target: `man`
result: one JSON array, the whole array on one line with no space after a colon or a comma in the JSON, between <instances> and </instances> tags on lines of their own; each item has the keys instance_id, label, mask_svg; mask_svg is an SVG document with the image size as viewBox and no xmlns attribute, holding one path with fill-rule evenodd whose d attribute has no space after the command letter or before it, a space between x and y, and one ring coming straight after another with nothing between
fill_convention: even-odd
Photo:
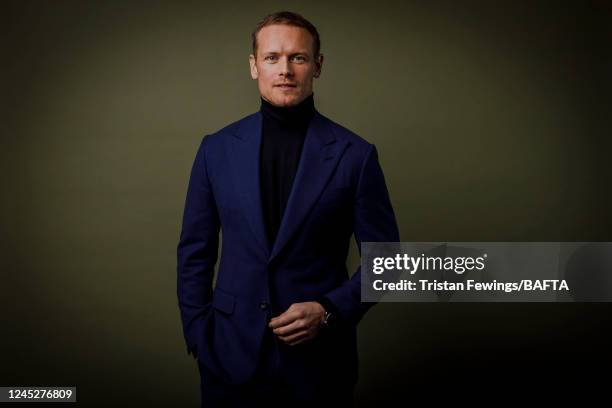
<instances>
[{"instance_id":1,"label":"man","mask_svg":"<svg viewBox=\"0 0 612 408\"><path fill-rule=\"evenodd\" d=\"M259 404L290 406L313 402L351 405L357 376L356 325L373 303L361 303L361 269L349 279L345 264L351 236L358 242L398 242L399 233L375 147L350 131L333 122L314 109L312 81L320 76L323 59L318 32L313 25L297 13L281 12L266 16L253 33L253 54L249 55L251 76L257 81L261 99L260 110L204 138L197 152L190 177L178 250L178 297L187 349L199 362L203 406L252 406ZM212 288L214 269L217 259L220 229L222 238L222 249L216 285Z\"/></svg>"}]
</instances>

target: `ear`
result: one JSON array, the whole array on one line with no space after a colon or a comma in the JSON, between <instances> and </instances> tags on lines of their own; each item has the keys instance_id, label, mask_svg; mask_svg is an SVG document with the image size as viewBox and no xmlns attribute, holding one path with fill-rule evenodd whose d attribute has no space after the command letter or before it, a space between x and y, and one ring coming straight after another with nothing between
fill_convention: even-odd
<instances>
[{"instance_id":1,"label":"ear","mask_svg":"<svg viewBox=\"0 0 612 408\"><path fill-rule=\"evenodd\" d=\"M252 79L257 79L258 77L258 73L256 63L256 59L254 55L252 54L249 55L250 71Z\"/></svg>"},{"instance_id":2,"label":"ear","mask_svg":"<svg viewBox=\"0 0 612 408\"><path fill-rule=\"evenodd\" d=\"M315 59L316 70L314 76L315 78L319 78L319 77L321 74L322 66L324 57L323 54L319 54L318 58Z\"/></svg>"}]
</instances>

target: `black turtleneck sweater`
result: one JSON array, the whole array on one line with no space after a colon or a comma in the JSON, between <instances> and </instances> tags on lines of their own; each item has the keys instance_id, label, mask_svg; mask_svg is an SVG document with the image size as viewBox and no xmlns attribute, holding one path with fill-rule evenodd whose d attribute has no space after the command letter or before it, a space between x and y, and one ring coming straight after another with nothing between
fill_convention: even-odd
<instances>
[{"instance_id":1,"label":"black turtleneck sweater","mask_svg":"<svg viewBox=\"0 0 612 408\"><path fill-rule=\"evenodd\" d=\"M278 233L280 225L297 170L307 129L315 111L313 93L297 105L290 107L278 107L261 98L261 110L263 118L260 168L260 181L262 197L262 206L269 244L272 247Z\"/></svg>"},{"instance_id":2,"label":"black turtleneck sweater","mask_svg":"<svg viewBox=\"0 0 612 408\"><path fill-rule=\"evenodd\" d=\"M272 105L261 97L262 129L262 140L260 154L260 180L263 214L270 248L274 244L293 184L298 167L305 137L310 122L315 113L313 93L297 105L292 107L279 107ZM315 299L328 311L337 314L337 309L325 296Z\"/></svg>"}]
</instances>

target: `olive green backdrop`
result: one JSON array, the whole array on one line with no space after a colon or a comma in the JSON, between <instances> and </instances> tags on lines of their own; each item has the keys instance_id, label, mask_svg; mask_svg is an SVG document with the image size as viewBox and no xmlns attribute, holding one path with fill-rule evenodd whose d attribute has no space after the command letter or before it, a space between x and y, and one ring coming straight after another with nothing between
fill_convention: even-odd
<instances>
[{"instance_id":1,"label":"olive green backdrop","mask_svg":"<svg viewBox=\"0 0 612 408\"><path fill-rule=\"evenodd\" d=\"M266 13L283 9L300 12L319 28L325 58L322 77L315 82L315 105L324 114L377 145L404 241L611 241L610 149L610 7L604 1L571 3L499 2L298 2L294 1L150 2L25 1L2 5L2 251L0 385L76 385L81 406L113 406L123 399L135 405L198 406L199 373L183 342L176 296L176 251L189 171L201 137L259 109L259 95L247 69L251 29ZM511 387L514 393L548 380L569 390L597 380L593 368L610 363L609 304L405 304L376 305L359 325L360 382L356 393L361 407L389 398L388 391L409 400L422 394L437 400L450 387L467 390L463 397L492 386ZM354 247L348 262L352 269L359 263Z\"/></svg>"}]
</instances>

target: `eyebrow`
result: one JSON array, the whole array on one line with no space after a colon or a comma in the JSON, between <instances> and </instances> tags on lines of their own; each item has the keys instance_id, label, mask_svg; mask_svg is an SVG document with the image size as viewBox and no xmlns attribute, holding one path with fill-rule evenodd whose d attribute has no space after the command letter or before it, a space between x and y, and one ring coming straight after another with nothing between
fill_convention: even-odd
<instances>
[{"instance_id":1,"label":"eyebrow","mask_svg":"<svg viewBox=\"0 0 612 408\"><path fill-rule=\"evenodd\" d=\"M301 50L303 51L299 51L292 53L288 54L291 56L300 55L304 55L308 56L308 53L309 52ZM269 51L267 52L263 52L262 55L277 55L281 53L274 51Z\"/></svg>"}]
</instances>

